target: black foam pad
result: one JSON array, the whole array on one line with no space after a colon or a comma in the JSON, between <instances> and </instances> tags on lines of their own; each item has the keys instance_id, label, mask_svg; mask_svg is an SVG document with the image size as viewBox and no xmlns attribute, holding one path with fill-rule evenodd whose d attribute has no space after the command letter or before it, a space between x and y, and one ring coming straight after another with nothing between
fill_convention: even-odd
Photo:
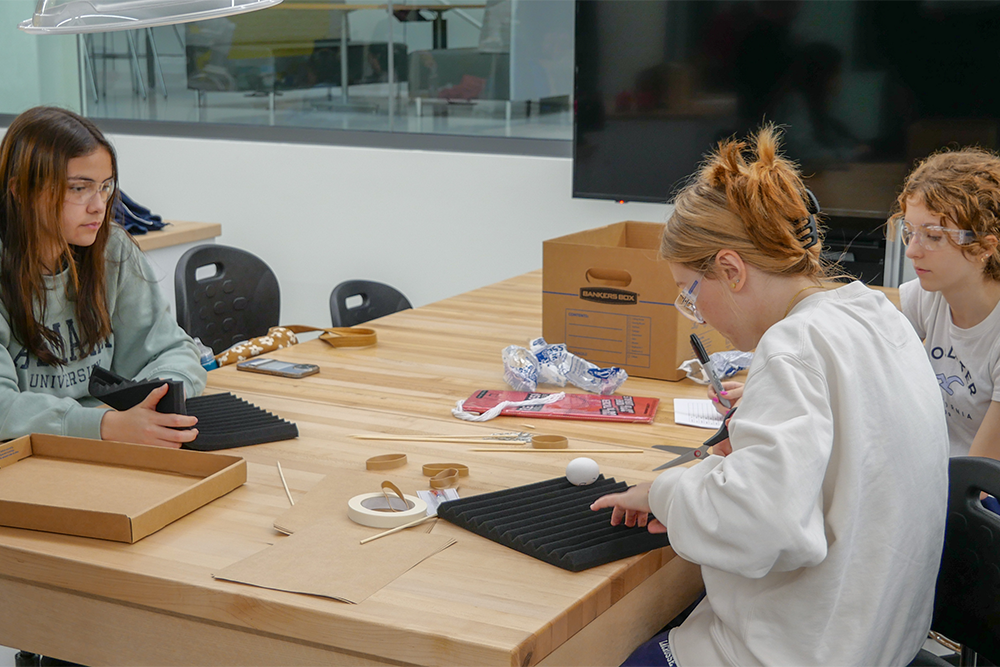
<instances>
[{"instance_id":1,"label":"black foam pad","mask_svg":"<svg viewBox=\"0 0 1000 667\"><path fill-rule=\"evenodd\" d=\"M205 451L217 450L284 440L298 437L297 426L230 393L198 396L187 400L187 414L196 416L199 420L197 426L199 433L195 440L185 444L183 448Z\"/></svg>"},{"instance_id":2,"label":"black foam pad","mask_svg":"<svg viewBox=\"0 0 1000 667\"><path fill-rule=\"evenodd\" d=\"M574 486L565 477L443 503L438 508L438 517L506 546L564 569L576 572L669 545L666 534L650 534L645 527L611 526L611 508L593 511L589 507L600 496L625 491L629 485L601 476L592 485Z\"/></svg>"}]
</instances>

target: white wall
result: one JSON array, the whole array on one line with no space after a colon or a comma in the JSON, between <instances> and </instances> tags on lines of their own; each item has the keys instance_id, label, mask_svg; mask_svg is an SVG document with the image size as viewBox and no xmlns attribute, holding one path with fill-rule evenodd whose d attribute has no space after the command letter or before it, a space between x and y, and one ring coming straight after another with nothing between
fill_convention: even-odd
<instances>
[{"instance_id":1,"label":"white wall","mask_svg":"<svg viewBox=\"0 0 1000 667\"><path fill-rule=\"evenodd\" d=\"M328 296L333 286L344 279L365 278L390 283L402 290L416 307L541 267L542 240L625 219L664 221L667 205L627 204L571 198L571 159L546 158L115 135L110 137L119 154L122 187L130 196L169 219L221 222L221 243L241 247L261 256L277 273L282 291L282 322L329 325Z\"/></svg>"}]
</instances>

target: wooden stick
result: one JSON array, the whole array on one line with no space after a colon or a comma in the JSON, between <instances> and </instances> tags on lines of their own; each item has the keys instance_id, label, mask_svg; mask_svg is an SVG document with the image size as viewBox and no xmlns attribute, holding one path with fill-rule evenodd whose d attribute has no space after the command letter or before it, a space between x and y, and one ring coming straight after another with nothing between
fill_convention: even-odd
<instances>
[{"instance_id":1,"label":"wooden stick","mask_svg":"<svg viewBox=\"0 0 1000 667\"><path fill-rule=\"evenodd\" d=\"M276 464L279 475L287 497L291 505L294 507L295 503L291 495L288 487L281 467L280 462L276 461Z\"/></svg>"},{"instance_id":2,"label":"wooden stick","mask_svg":"<svg viewBox=\"0 0 1000 667\"><path fill-rule=\"evenodd\" d=\"M510 437L483 436L479 437L447 435L435 436L407 436L403 435L395 436L369 435L363 434L357 434L348 436L356 439L365 440L374 440L440 442L440 441L470 443L509 442L513 444L519 444L524 442L524 440Z\"/></svg>"},{"instance_id":3,"label":"wooden stick","mask_svg":"<svg viewBox=\"0 0 1000 667\"><path fill-rule=\"evenodd\" d=\"M645 450L637 449L575 449L571 448L555 449L513 448L473 448L468 451L479 452L526 452L549 453L603 453L626 454L641 454Z\"/></svg>"},{"instance_id":4,"label":"wooden stick","mask_svg":"<svg viewBox=\"0 0 1000 667\"><path fill-rule=\"evenodd\" d=\"M362 545L380 538L403 530L411 527L416 526L429 520L437 518L437 515L429 515L418 519L367 538L360 540L360 544Z\"/></svg>"}]
</instances>

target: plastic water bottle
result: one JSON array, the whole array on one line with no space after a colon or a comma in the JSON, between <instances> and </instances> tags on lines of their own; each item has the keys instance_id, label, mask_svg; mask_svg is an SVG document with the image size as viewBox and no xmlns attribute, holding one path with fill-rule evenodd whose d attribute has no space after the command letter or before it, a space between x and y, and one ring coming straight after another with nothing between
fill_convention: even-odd
<instances>
[{"instance_id":1,"label":"plastic water bottle","mask_svg":"<svg viewBox=\"0 0 1000 667\"><path fill-rule=\"evenodd\" d=\"M218 363L215 358L212 349L202 343L199 338L194 338L194 341L200 352L200 364L207 370L211 370L218 367Z\"/></svg>"}]
</instances>

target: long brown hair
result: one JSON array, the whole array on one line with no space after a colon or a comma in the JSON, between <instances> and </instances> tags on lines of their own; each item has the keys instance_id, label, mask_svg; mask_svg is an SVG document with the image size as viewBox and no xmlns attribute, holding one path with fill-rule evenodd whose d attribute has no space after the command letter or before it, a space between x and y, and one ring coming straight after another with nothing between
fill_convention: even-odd
<instances>
[{"instance_id":1,"label":"long brown hair","mask_svg":"<svg viewBox=\"0 0 1000 667\"><path fill-rule=\"evenodd\" d=\"M821 258L822 241L811 245L803 240L801 231L810 214L805 186L795 164L779 153L780 132L772 126L765 126L747 141L725 140L707 158L692 179L674 198L674 211L668 221L661 239L660 256L668 261L684 265L697 272L713 275L715 255L722 249L734 249L749 264L768 273L823 278L830 275Z\"/></svg>"},{"instance_id":2,"label":"long brown hair","mask_svg":"<svg viewBox=\"0 0 1000 667\"><path fill-rule=\"evenodd\" d=\"M0 261L0 299L6 309L13 336L42 362L63 366L64 342L57 331L45 326L46 300L44 251L54 246L60 248L55 267L66 266L69 272L66 298L73 300L83 354L89 354L110 337L111 327L106 295L105 249L109 238L114 204L118 197L117 185L107 205L103 222L94 243L88 247L69 246L63 235L61 223L67 182L68 163L71 159L87 156L102 148L109 153L116 185L118 172L115 150L92 122L68 110L50 107L36 107L22 113L11 124L0 145L0 239L3 245Z\"/></svg>"},{"instance_id":3,"label":"long brown hair","mask_svg":"<svg viewBox=\"0 0 1000 667\"><path fill-rule=\"evenodd\" d=\"M1000 238L1000 155L977 147L968 147L955 150L947 150L935 153L925 159L908 175L896 202L896 210L904 212L908 198L921 199L929 211L953 221L959 228L976 232L977 240L970 244L959 246L965 256L974 251L988 251L989 255L983 265L983 276L994 281L1000 281L1000 259L997 246L984 246L980 240L989 235ZM898 215L890 219L896 227L899 223Z\"/></svg>"}]
</instances>

